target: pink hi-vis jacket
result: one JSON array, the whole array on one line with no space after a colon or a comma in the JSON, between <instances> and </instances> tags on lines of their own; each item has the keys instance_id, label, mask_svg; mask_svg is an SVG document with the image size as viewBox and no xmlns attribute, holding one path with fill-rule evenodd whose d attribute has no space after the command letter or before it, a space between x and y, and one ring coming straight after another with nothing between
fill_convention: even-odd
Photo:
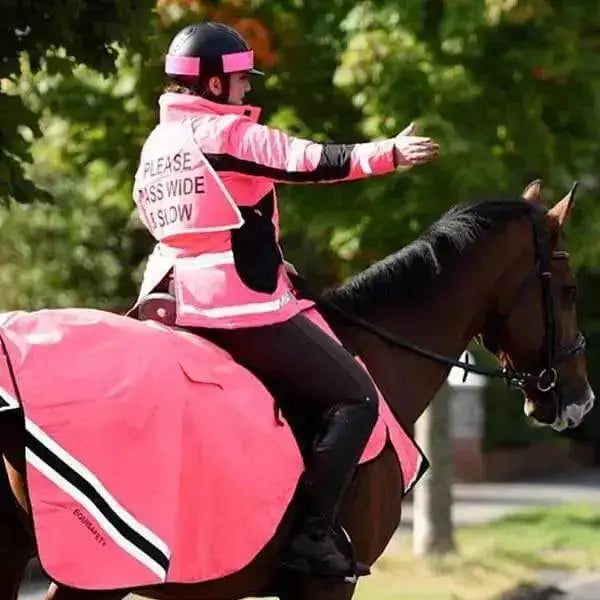
<instances>
[{"instance_id":1,"label":"pink hi-vis jacket","mask_svg":"<svg viewBox=\"0 0 600 600\"><path fill-rule=\"evenodd\" d=\"M257 123L260 111L257 107L218 104L193 95L166 93L160 99L160 122L150 135L143 148L135 180L134 197L141 219L158 243L148 261L139 298L151 292L172 269L177 308L177 324L184 326L230 328L267 325L287 320L300 311L282 262L275 183L323 183L349 180L387 173L395 169L393 140L356 144L322 144L289 136L282 132Z\"/></svg>"}]
</instances>

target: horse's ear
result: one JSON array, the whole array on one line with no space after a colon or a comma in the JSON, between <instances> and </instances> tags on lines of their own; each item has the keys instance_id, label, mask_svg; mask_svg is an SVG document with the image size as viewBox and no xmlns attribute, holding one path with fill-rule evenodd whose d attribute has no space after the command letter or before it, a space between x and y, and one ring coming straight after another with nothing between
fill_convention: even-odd
<instances>
[{"instance_id":1,"label":"horse's ear","mask_svg":"<svg viewBox=\"0 0 600 600\"><path fill-rule=\"evenodd\" d=\"M547 216L555 226L559 229L563 227L574 203L575 195L579 184L576 180L567 195L558 202L548 211Z\"/></svg>"},{"instance_id":2,"label":"horse's ear","mask_svg":"<svg viewBox=\"0 0 600 600\"><path fill-rule=\"evenodd\" d=\"M538 179L531 182L527 185L522 193L522 198L528 202L533 203L541 203L541 190L542 180Z\"/></svg>"}]
</instances>

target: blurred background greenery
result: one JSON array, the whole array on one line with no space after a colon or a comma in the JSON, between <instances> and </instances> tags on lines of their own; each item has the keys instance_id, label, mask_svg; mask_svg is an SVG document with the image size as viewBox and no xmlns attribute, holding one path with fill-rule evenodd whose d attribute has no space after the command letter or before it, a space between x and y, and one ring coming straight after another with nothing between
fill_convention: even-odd
<instances>
[{"instance_id":1,"label":"blurred background greenery","mask_svg":"<svg viewBox=\"0 0 600 600\"><path fill-rule=\"evenodd\" d=\"M518 194L527 181L541 176L548 204L564 194L575 178L581 182L580 196L568 227L568 242L581 284L581 323L589 341L590 382L598 389L600 358L600 312L595 300L600 288L600 207L598 134L600 130L600 3L583 0L164 0L5 0L0 6L0 79L0 197L6 200L0 210L0 309L33 309L49 306L86 306L123 311L135 298L144 261L153 244L132 215L131 187L141 144L157 119L156 101L163 85L162 58L172 35L187 23L207 19L228 22L247 37L268 76L256 82L250 101L264 107L264 121L292 133L320 140L355 141L396 134L413 120L441 144L442 156L435 164L391 177L335 186L282 186L283 242L288 257L316 286L335 283L414 239L449 206L472 198ZM517 400L511 413L492 391L488 399L488 445L528 443L543 435L524 426ZM598 437L600 419L594 416L572 434L593 441Z\"/></svg>"}]
</instances>

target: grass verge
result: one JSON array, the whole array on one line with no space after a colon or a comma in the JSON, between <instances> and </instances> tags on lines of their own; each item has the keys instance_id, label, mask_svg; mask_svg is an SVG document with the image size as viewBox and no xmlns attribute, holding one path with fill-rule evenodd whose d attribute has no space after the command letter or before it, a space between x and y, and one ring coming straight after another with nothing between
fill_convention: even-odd
<instances>
[{"instance_id":1,"label":"grass verge","mask_svg":"<svg viewBox=\"0 0 600 600\"><path fill-rule=\"evenodd\" d=\"M492 600L502 593L525 583L535 583L541 570L580 571L598 570L600 563L600 508L586 505L562 505L515 513L488 524L458 528L455 533L456 552L437 558L422 559L412 556L410 536L399 533L392 541L373 569L373 574L360 582L353 600Z\"/></svg>"},{"instance_id":2,"label":"grass verge","mask_svg":"<svg viewBox=\"0 0 600 600\"><path fill-rule=\"evenodd\" d=\"M585 505L564 505L555 507L519 512L485 525L462 527L456 531L456 552L442 557L421 560L412 555L410 536L399 535L393 539L385 553L376 564L373 575L360 582L355 600L490 600L522 583L535 582L541 570L583 571L597 569L600 564L600 509Z\"/></svg>"}]
</instances>

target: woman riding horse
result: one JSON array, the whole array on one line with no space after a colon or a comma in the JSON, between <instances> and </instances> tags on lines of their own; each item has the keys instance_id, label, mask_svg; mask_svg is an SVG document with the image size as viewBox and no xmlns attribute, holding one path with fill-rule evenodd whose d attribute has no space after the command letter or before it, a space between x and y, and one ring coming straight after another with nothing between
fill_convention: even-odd
<instances>
[{"instance_id":1,"label":"woman riding horse","mask_svg":"<svg viewBox=\"0 0 600 600\"><path fill-rule=\"evenodd\" d=\"M260 378L275 393L283 391L292 400L319 412L322 421L308 456L300 493L302 513L282 560L286 567L311 575L340 578L355 574L350 558L336 546L334 533L338 508L378 416L377 395L370 378L349 353L300 313L278 242L279 228L275 183L331 183L391 173L398 168L427 163L438 156L438 145L429 138L414 136L412 125L394 138L368 143L346 144L322 144L289 136L278 130L257 123L260 109L242 104L245 95L251 88L249 75L263 75L254 68L252 51L238 32L220 23L204 23L185 27L173 40L167 53L165 70L170 82L160 101L160 122L144 144L135 181L134 197L143 223L158 242L146 268L140 298L168 283L175 292L177 309L176 324L198 330L231 353L232 357ZM367 574L369 569L360 567L358 574Z\"/></svg>"}]
</instances>

